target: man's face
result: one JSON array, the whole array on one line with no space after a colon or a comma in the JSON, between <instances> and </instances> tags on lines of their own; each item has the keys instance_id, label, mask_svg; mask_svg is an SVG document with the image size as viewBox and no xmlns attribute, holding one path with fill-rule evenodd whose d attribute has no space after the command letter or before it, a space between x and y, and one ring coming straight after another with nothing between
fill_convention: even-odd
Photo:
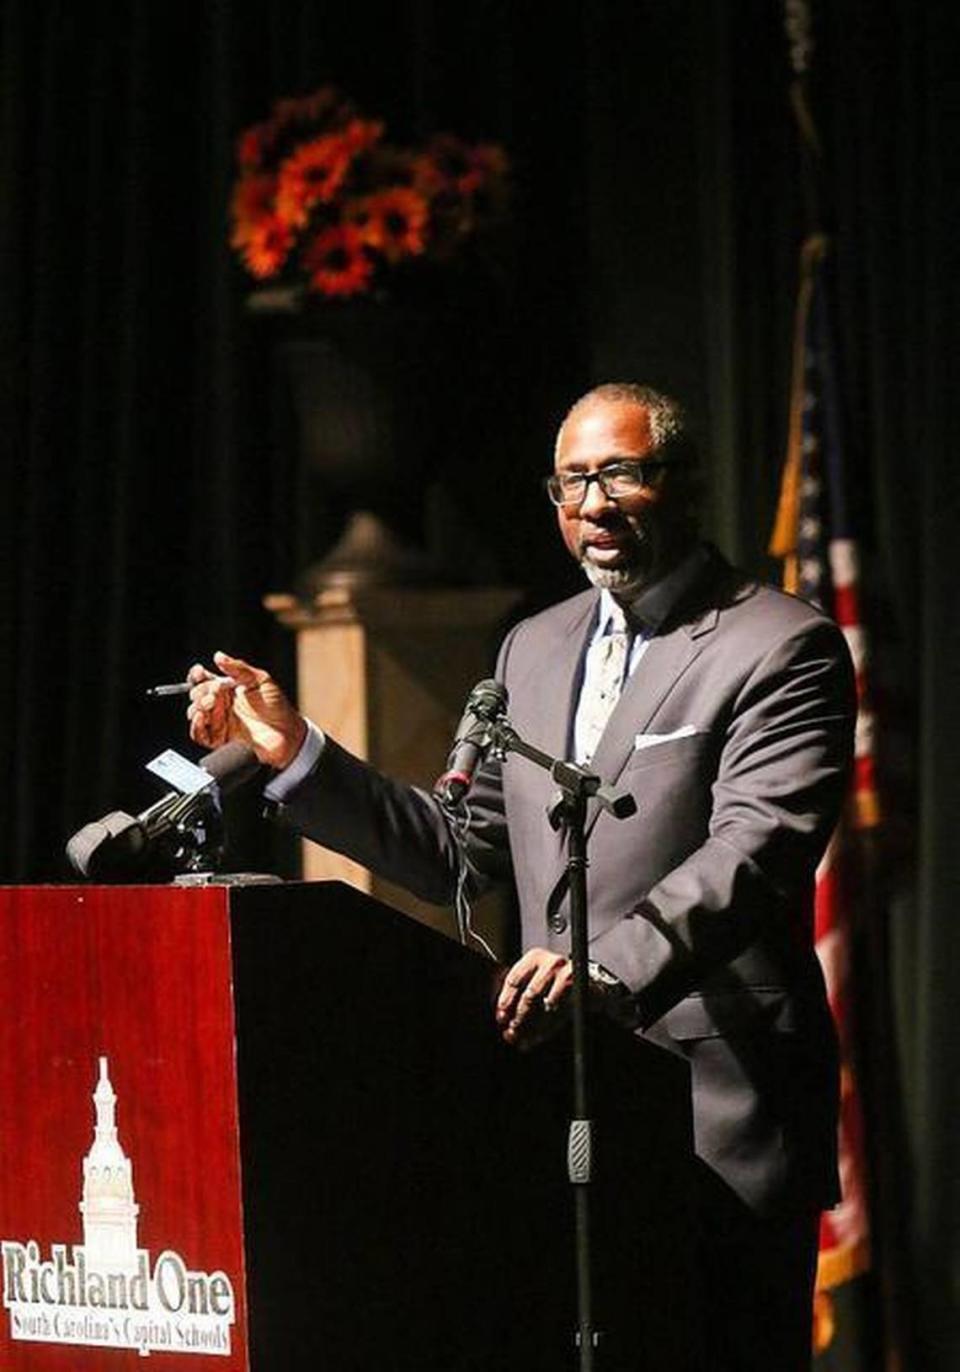
<instances>
[{"instance_id":1,"label":"man's face","mask_svg":"<svg viewBox=\"0 0 960 1372\"><path fill-rule=\"evenodd\" d=\"M589 483L582 503L557 507L558 523L564 542L594 585L632 594L670 570L692 540L685 508L686 498L676 474L663 469L654 471L650 483L629 496L607 497L597 481ZM558 473L595 473L623 461L657 461L648 410L630 402L599 401L570 416L560 431L554 467Z\"/></svg>"}]
</instances>

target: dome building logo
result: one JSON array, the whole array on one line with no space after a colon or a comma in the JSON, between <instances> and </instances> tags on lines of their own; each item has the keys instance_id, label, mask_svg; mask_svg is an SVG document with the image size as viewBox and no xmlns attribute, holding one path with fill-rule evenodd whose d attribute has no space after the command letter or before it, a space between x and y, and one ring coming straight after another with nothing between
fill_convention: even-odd
<instances>
[{"instance_id":1,"label":"dome building logo","mask_svg":"<svg viewBox=\"0 0 960 1372\"><path fill-rule=\"evenodd\" d=\"M100 1057L98 1081L93 1096L95 1119L94 1140L83 1162L82 1197L79 1204L83 1227L83 1244L53 1243L45 1260L36 1240L0 1239L4 1307L8 1313L11 1338L15 1340L135 1350L144 1357L156 1351L228 1356L231 1350L231 1328L235 1322L235 1296L229 1277L222 1271L191 1271L179 1253L166 1248L152 1264L147 1250L138 1247L137 1224L140 1208L135 1198L132 1163L121 1146L116 1121L117 1097L110 1080L107 1057Z\"/></svg>"}]
</instances>

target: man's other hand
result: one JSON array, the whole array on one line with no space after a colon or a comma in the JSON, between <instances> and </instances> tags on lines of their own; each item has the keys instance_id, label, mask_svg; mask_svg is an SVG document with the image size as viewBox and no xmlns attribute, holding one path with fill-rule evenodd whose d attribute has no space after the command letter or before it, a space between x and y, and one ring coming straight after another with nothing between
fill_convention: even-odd
<instances>
[{"instance_id":1,"label":"man's other hand","mask_svg":"<svg viewBox=\"0 0 960 1372\"><path fill-rule=\"evenodd\" d=\"M192 740L203 747L213 748L234 740L246 743L264 765L280 770L291 763L302 746L307 730L306 722L267 671L218 651L213 660L222 676L218 678L200 664L195 664L186 675L193 684L187 716Z\"/></svg>"},{"instance_id":2,"label":"man's other hand","mask_svg":"<svg viewBox=\"0 0 960 1372\"><path fill-rule=\"evenodd\" d=\"M496 1018L504 1041L521 1047L532 1047L550 1037L565 1022L572 982L572 964L569 958L541 948L535 948L527 951L507 972L500 989L495 1008Z\"/></svg>"}]
</instances>

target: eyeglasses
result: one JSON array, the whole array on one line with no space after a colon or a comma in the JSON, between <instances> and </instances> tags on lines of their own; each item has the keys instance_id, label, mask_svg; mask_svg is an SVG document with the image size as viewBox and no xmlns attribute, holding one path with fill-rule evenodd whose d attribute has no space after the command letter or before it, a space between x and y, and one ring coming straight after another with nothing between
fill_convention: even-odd
<instances>
[{"instance_id":1,"label":"eyeglasses","mask_svg":"<svg viewBox=\"0 0 960 1372\"><path fill-rule=\"evenodd\" d=\"M612 500L630 497L651 484L651 478L667 467L679 465L676 461L646 460L613 463L592 473L580 472L555 473L544 479L544 485L549 498L555 506L578 506L585 500L590 483L597 482L606 497Z\"/></svg>"}]
</instances>

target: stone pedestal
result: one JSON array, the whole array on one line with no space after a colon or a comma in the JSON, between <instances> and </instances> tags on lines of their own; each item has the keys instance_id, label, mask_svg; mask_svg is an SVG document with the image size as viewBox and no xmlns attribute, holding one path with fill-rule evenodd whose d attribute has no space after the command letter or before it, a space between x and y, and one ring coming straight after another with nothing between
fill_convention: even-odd
<instances>
[{"instance_id":1,"label":"stone pedestal","mask_svg":"<svg viewBox=\"0 0 960 1372\"><path fill-rule=\"evenodd\" d=\"M336 588L320 591L309 606L291 595L271 594L264 603L297 637L298 708L349 750L394 777L429 789L443 766L470 689L481 679L491 676L500 625L519 593L509 589ZM451 935L456 931L452 911L429 906L344 857L311 843L303 844L303 875L306 880L339 879ZM489 896L477 906L475 926L499 941L502 925L502 903Z\"/></svg>"}]
</instances>

